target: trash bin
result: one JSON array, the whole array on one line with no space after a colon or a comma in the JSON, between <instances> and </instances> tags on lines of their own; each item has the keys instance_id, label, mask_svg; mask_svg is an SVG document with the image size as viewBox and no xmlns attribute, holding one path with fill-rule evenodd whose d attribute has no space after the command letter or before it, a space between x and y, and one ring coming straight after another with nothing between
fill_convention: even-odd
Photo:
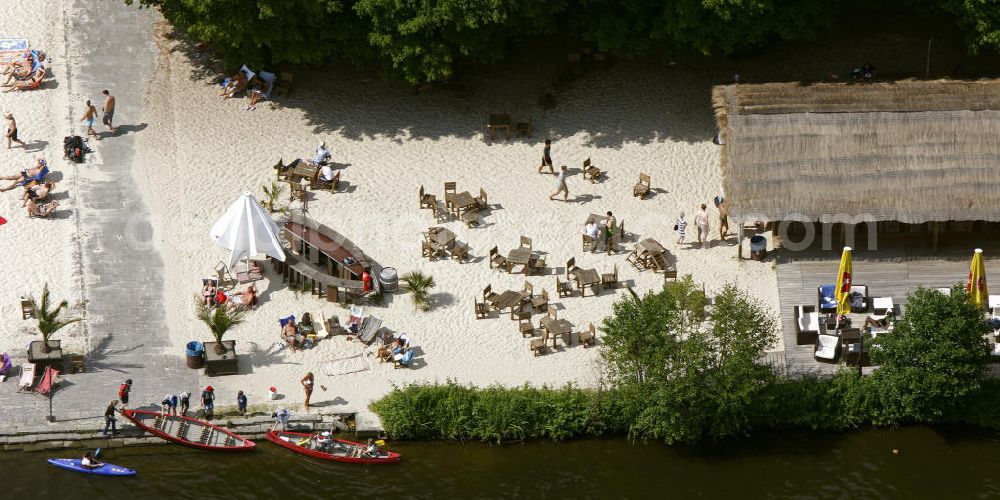
<instances>
[{"instance_id":1,"label":"trash bin","mask_svg":"<svg viewBox=\"0 0 1000 500\"><path fill-rule=\"evenodd\" d=\"M186 361L187 367L194 369L199 369L203 367L204 363L204 346L202 342L198 341L192 341L186 344Z\"/></svg>"},{"instance_id":2,"label":"trash bin","mask_svg":"<svg viewBox=\"0 0 1000 500\"><path fill-rule=\"evenodd\" d=\"M750 243L751 259L753 260L762 261L766 256L767 239L762 235L755 235L750 238Z\"/></svg>"},{"instance_id":3,"label":"trash bin","mask_svg":"<svg viewBox=\"0 0 1000 500\"><path fill-rule=\"evenodd\" d=\"M396 269L391 267L386 267L381 269L379 275L379 279L383 292L393 292L397 290L398 286L398 275Z\"/></svg>"}]
</instances>

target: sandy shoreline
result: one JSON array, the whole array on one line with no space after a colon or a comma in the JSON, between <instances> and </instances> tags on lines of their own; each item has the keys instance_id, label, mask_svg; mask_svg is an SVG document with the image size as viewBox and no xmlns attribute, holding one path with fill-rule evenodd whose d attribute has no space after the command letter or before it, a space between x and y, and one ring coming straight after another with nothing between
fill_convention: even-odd
<instances>
[{"instance_id":1,"label":"sandy shoreline","mask_svg":"<svg viewBox=\"0 0 1000 500\"><path fill-rule=\"evenodd\" d=\"M680 274L689 274L711 294L732 281L760 299L766 308L778 311L776 277L770 263L738 262L732 243L718 244L717 213L710 203L722 185L709 98L714 76L622 62L584 76L558 94L558 107L544 112L536 103L543 77L529 71L488 79L464 100L444 91L420 95L406 86L336 68L298 72L291 96L245 111L246 99L219 100L218 89L175 40L161 37L155 79L147 85L145 108L133 172L153 216L153 242L164 261L163 306L169 320L167 336L177 357L188 340L211 340L207 329L194 318L193 297L216 263L229 256L210 242L208 228L244 189L261 196L261 186L272 182L274 162L308 156L323 139L341 168L341 192L312 194L308 215L342 233L381 265L429 273L437 280L432 311L415 313L408 295L396 293L384 307L365 307L390 330L408 333L419 352L414 368L397 370L376 362L369 349L338 336L302 353L273 352L280 317L307 312L348 317L345 309L318 298L285 289L271 271L259 285L261 304L227 338L237 340L241 375L200 379L218 389L220 404L229 404L240 388L257 404L272 385L287 397L277 403L296 407L304 397L297 381L311 370L328 390L313 394L318 411L341 412L362 409L396 385L452 380L480 385L597 385L601 375L600 350L573 345L533 358L515 323L506 317L475 320L472 301L488 283L496 290L520 289L526 277L489 269L484 259L491 246L506 254L524 234L547 259L549 275L528 278L537 293L546 288L560 313L578 332L607 315L622 289L560 299L555 294L555 275L563 276L566 259L608 273L616 263L622 280L641 293L661 285L662 275L635 271L624 260L638 239L654 237L676 256ZM0 214L11 221L0 229L0 248L13 271L0 277L1 348L18 354L31 339L17 311L17 296L36 290L47 280L57 296L80 301L73 194L64 202L68 217L49 221L28 221L9 192L0 197ZM47 157L58 161L69 108L76 114L80 99L61 85L30 93L0 94L0 107L15 111L28 138L44 138ZM435 223L429 211L416 208L419 185L441 197L445 181L456 181L460 192L486 190L493 208L481 228L469 229L459 222ZM40 33L31 43L54 53L56 81L66 74L63 31L57 6L32 1L28 7L3 13L12 32ZM580 237L586 215L610 210L625 223L627 240L615 256L582 253ZM420 258L420 231L444 224L472 249L470 263ZM706 249L678 246L671 225L681 209L691 223L699 203L708 203L715 244ZM535 173L545 137L552 137L555 165L570 165L571 203L548 201L555 177ZM531 139L483 140L485 120L490 112L510 112L517 121L532 117L536 132ZM369 369L345 375L324 376L323 362L357 356L368 361ZM641 202L631 194L640 171L651 173L655 195ZM578 170L586 157L610 173L598 184L586 182ZM70 352L85 352L82 325L59 333ZM16 151L0 155L0 168L9 173L21 168L31 155ZM148 379L142 385L153 395L190 388L160 387ZM63 186L75 180L73 168L59 161Z\"/></svg>"}]
</instances>

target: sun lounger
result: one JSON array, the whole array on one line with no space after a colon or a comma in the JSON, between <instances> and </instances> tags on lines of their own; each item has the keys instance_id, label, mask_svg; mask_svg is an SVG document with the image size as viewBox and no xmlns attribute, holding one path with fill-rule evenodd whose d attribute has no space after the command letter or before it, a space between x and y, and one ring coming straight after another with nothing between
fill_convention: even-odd
<instances>
[{"instance_id":1,"label":"sun lounger","mask_svg":"<svg viewBox=\"0 0 1000 500\"><path fill-rule=\"evenodd\" d=\"M57 381L56 377L60 372L50 367L46 367L40 380L34 390L41 395L47 395L52 391L53 387Z\"/></svg>"},{"instance_id":2,"label":"sun lounger","mask_svg":"<svg viewBox=\"0 0 1000 500\"><path fill-rule=\"evenodd\" d=\"M230 290L235 287L237 283L236 279L232 276L226 264L220 261L216 265L214 269L216 274L217 281L217 286L225 290Z\"/></svg>"},{"instance_id":3,"label":"sun lounger","mask_svg":"<svg viewBox=\"0 0 1000 500\"><path fill-rule=\"evenodd\" d=\"M237 271L237 279L238 283L243 284L255 281L262 279L262 269L258 262L254 260L248 260L248 266L241 271Z\"/></svg>"},{"instance_id":4,"label":"sun lounger","mask_svg":"<svg viewBox=\"0 0 1000 500\"><path fill-rule=\"evenodd\" d=\"M884 315L894 310L894 303L892 297L876 297L872 299L872 304L873 312L877 315Z\"/></svg>"},{"instance_id":5,"label":"sun lounger","mask_svg":"<svg viewBox=\"0 0 1000 500\"><path fill-rule=\"evenodd\" d=\"M820 328L819 313L816 312L816 307L811 305L801 305L795 307L793 311L795 322L797 345L807 345L816 343Z\"/></svg>"},{"instance_id":6,"label":"sun lounger","mask_svg":"<svg viewBox=\"0 0 1000 500\"><path fill-rule=\"evenodd\" d=\"M44 204L29 203L28 208L28 212L29 218L48 218L59 206L59 201L52 201Z\"/></svg>"},{"instance_id":7,"label":"sun lounger","mask_svg":"<svg viewBox=\"0 0 1000 500\"><path fill-rule=\"evenodd\" d=\"M375 338L377 333L381 328L382 324L381 320L372 316L368 316L362 321L358 335L359 339L366 344L370 344Z\"/></svg>"},{"instance_id":8,"label":"sun lounger","mask_svg":"<svg viewBox=\"0 0 1000 500\"><path fill-rule=\"evenodd\" d=\"M23 363L21 366L21 375L18 387L18 392L29 392L33 388L35 375L36 365L33 363Z\"/></svg>"}]
</instances>

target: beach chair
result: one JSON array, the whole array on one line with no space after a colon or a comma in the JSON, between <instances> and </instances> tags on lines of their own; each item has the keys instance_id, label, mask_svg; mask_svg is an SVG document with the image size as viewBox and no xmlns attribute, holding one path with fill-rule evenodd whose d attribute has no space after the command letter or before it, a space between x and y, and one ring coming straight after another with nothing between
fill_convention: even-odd
<instances>
[{"instance_id":1,"label":"beach chair","mask_svg":"<svg viewBox=\"0 0 1000 500\"><path fill-rule=\"evenodd\" d=\"M463 212L461 218L462 222L464 222L468 228L471 228L479 226L480 220L479 207L473 207Z\"/></svg>"},{"instance_id":2,"label":"beach chair","mask_svg":"<svg viewBox=\"0 0 1000 500\"><path fill-rule=\"evenodd\" d=\"M479 302L474 299L475 311L476 319L487 319L490 313L487 304L484 302Z\"/></svg>"},{"instance_id":3,"label":"beach chair","mask_svg":"<svg viewBox=\"0 0 1000 500\"><path fill-rule=\"evenodd\" d=\"M352 333L356 333L360 327L364 317L364 312L362 307L355 305L351 305L350 315L347 323L347 327Z\"/></svg>"},{"instance_id":4,"label":"beach chair","mask_svg":"<svg viewBox=\"0 0 1000 500\"><path fill-rule=\"evenodd\" d=\"M495 246L490 249L489 254L489 265L491 269L495 267L502 269L507 269L507 260L504 256L499 253L497 246Z\"/></svg>"},{"instance_id":5,"label":"beach chair","mask_svg":"<svg viewBox=\"0 0 1000 500\"><path fill-rule=\"evenodd\" d=\"M556 286L557 294L560 298L564 298L572 296L573 291L571 282L563 282L558 279L558 276L556 276Z\"/></svg>"},{"instance_id":6,"label":"beach chair","mask_svg":"<svg viewBox=\"0 0 1000 500\"><path fill-rule=\"evenodd\" d=\"M429 241L423 240L425 241L421 241L421 251L422 257L425 257L432 261L436 253L436 251Z\"/></svg>"},{"instance_id":7,"label":"beach chair","mask_svg":"<svg viewBox=\"0 0 1000 500\"><path fill-rule=\"evenodd\" d=\"M637 271L642 271L646 268L645 263L643 259L639 258L639 249L637 245L626 257L626 262L632 265Z\"/></svg>"},{"instance_id":8,"label":"beach chair","mask_svg":"<svg viewBox=\"0 0 1000 500\"><path fill-rule=\"evenodd\" d=\"M588 235L584 234L582 237L582 252L591 252L594 250L595 242L594 238Z\"/></svg>"},{"instance_id":9,"label":"beach chair","mask_svg":"<svg viewBox=\"0 0 1000 500\"><path fill-rule=\"evenodd\" d=\"M529 344L529 348L532 352L534 356L540 355L545 349L549 336L548 332L543 330L542 337L540 338L533 338Z\"/></svg>"},{"instance_id":10,"label":"beach chair","mask_svg":"<svg viewBox=\"0 0 1000 500\"><path fill-rule=\"evenodd\" d=\"M794 307L793 314L795 321L795 326L797 345L807 345L816 343L820 328L819 314L816 310L816 307L811 305L800 305Z\"/></svg>"},{"instance_id":11,"label":"beach chair","mask_svg":"<svg viewBox=\"0 0 1000 500\"><path fill-rule=\"evenodd\" d=\"M44 204L30 203L28 205L28 214L29 218L48 218L59 206L59 201L52 201Z\"/></svg>"},{"instance_id":12,"label":"beach chair","mask_svg":"<svg viewBox=\"0 0 1000 500\"><path fill-rule=\"evenodd\" d=\"M498 294L492 291L492 287L489 283L483 290L483 299L484 303L492 303L498 296Z\"/></svg>"},{"instance_id":13,"label":"beach chair","mask_svg":"<svg viewBox=\"0 0 1000 500\"><path fill-rule=\"evenodd\" d=\"M617 265L615 263L613 273L603 273L601 276L601 286L607 286L617 288L619 282L618 277L618 272Z\"/></svg>"},{"instance_id":14,"label":"beach chair","mask_svg":"<svg viewBox=\"0 0 1000 500\"><path fill-rule=\"evenodd\" d=\"M633 195L642 199L650 192L651 184L651 179L649 174L644 173L640 173L638 183L634 187L633 191Z\"/></svg>"},{"instance_id":15,"label":"beach chair","mask_svg":"<svg viewBox=\"0 0 1000 500\"><path fill-rule=\"evenodd\" d=\"M408 348L400 354L394 355L393 359L394 363L393 365L394 369L402 368L406 368L410 366L414 357L414 351Z\"/></svg>"},{"instance_id":16,"label":"beach chair","mask_svg":"<svg viewBox=\"0 0 1000 500\"><path fill-rule=\"evenodd\" d=\"M335 193L340 181L341 172L339 170L334 173L333 178L329 181L324 180L322 177L318 176L310 181L310 189L314 191L327 191L333 193Z\"/></svg>"},{"instance_id":17,"label":"beach chair","mask_svg":"<svg viewBox=\"0 0 1000 500\"><path fill-rule=\"evenodd\" d=\"M588 157L583 163L582 169L583 173L584 179L588 180L592 183L595 183L597 180L603 173L599 168L595 166L591 163L591 159Z\"/></svg>"},{"instance_id":18,"label":"beach chair","mask_svg":"<svg viewBox=\"0 0 1000 500\"><path fill-rule=\"evenodd\" d=\"M432 206L436 205L436 197L432 194L427 194L423 185L421 185L419 191L419 209L432 208Z\"/></svg>"},{"instance_id":19,"label":"beach chair","mask_svg":"<svg viewBox=\"0 0 1000 500\"><path fill-rule=\"evenodd\" d=\"M21 368L21 374L18 386L18 392L30 392L34 386L34 382L36 367L36 363L22 363Z\"/></svg>"},{"instance_id":20,"label":"beach chair","mask_svg":"<svg viewBox=\"0 0 1000 500\"><path fill-rule=\"evenodd\" d=\"M20 301L20 307L22 315L22 319L25 320L36 317L35 316L34 302L30 299L26 299L22 298Z\"/></svg>"},{"instance_id":21,"label":"beach chair","mask_svg":"<svg viewBox=\"0 0 1000 500\"><path fill-rule=\"evenodd\" d=\"M248 259L247 264L241 271L237 271L236 275L236 279L239 284L244 284L256 281L262 279L262 268L258 262L252 259Z\"/></svg>"},{"instance_id":22,"label":"beach chair","mask_svg":"<svg viewBox=\"0 0 1000 500\"><path fill-rule=\"evenodd\" d=\"M272 167L276 177L280 181L287 181L287 175L288 167L283 164L283 159L279 158L279 162Z\"/></svg>"},{"instance_id":23,"label":"beach chair","mask_svg":"<svg viewBox=\"0 0 1000 500\"><path fill-rule=\"evenodd\" d=\"M233 289L236 285L237 281L230 272L227 265L221 261L216 264L214 269L217 280L217 287L227 290Z\"/></svg>"},{"instance_id":24,"label":"beach chair","mask_svg":"<svg viewBox=\"0 0 1000 500\"><path fill-rule=\"evenodd\" d=\"M48 395L52 392L54 386L57 382L56 378L60 371L50 367L46 367L39 381L34 390L38 394L43 396Z\"/></svg>"},{"instance_id":25,"label":"beach chair","mask_svg":"<svg viewBox=\"0 0 1000 500\"><path fill-rule=\"evenodd\" d=\"M520 122L515 125L515 130L518 137L525 136L530 137L533 133L533 128L532 119L529 115L528 122Z\"/></svg>"},{"instance_id":26,"label":"beach chair","mask_svg":"<svg viewBox=\"0 0 1000 500\"><path fill-rule=\"evenodd\" d=\"M848 296L848 300L851 307L850 309L852 313L864 313L868 311L868 287L865 285L855 285L850 288Z\"/></svg>"},{"instance_id":27,"label":"beach chair","mask_svg":"<svg viewBox=\"0 0 1000 500\"><path fill-rule=\"evenodd\" d=\"M546 310L549 304L549 296L546 289L543 288L542 293L537 295L531 295L531 301L534 311L539 311Z\"/></svg>"},{"instance_id":28,"label":"beach chair","mask_svg":"<svg viewBox=\"0 0 1000 500\"><path fill-rule=\"evenodd\" d=\"M872 305L873 313L877 315L885 315L894 312L894 302L892 297L876 297L872 299Z\"/></svg>"},{"instance_id":29,"label":"beach chair","mask_svg":"<svg viewBox=\"0 0 1000 500\"><path fill-rule=\"evenodd\" d=\"M450 214L447 210L441 208L436 201L431 205L432 213L433 217L436 222L446 222L449 220Z\"/></svg>"},{"instance_id":30,"label":"beach chair","mask_svg":"<svg viewBox=\"0 0 1000 500\"><path fill-rule=\"evenodd\" d=\"M575 279L573 275L578 268L575 263L575 257L568 259L566 266L566 280L569 281Z\"/></svg>"},{"instance_id":31,"label":"beach chair","mask_svg":"<svg viewBox=\"0 0 1000 500\"><path fill-rule=\"evenodd\" d=\"M32 90L39 87L46 74L46 71L44 67L40 67L26 77L20 79L16 79L8 86L4 88L4 92L13 91L23 91Z\"/></svg>"},{"instance_id":32,"label":"beach chair","mask_svg":"<svg viewBox=\"0 0 1000 500\"><path fill-rule=\"evenodd\" d=\"M476 203L477 209L481 210L489 208L487 194L483 188L481 188L479 197L475 198L474 199Z\"/></svg>"},{"instance_id":33,"label":"beach chair","mask_svg":"<svg viewBox=\"0 0 1000 500\"><path fill-rule=\"evenodd\" d=\"M534 325L531 321L531 314L524 312L519 312L517 315L518 319L518 323L519 331L522 335L522 337L533 337L534 335L535 329Z\"/></svg>"},{"instance_id":34,"label":"beach chair","mask_svg":"<svg viewBox=\"0 0 1000 500\"><path fill-rule=\"evenodd\" d=\"M596 344L596 329L593 323L591 322L588 330L579 331L578 335L580 343L586 348Z\"/></svg>"},{"instance_id":35,"label":"beach chair","mask_svg":"<svg viewBox=\"0 0 1000 500\"><path fill-rule=\"evenodd\" d=\"M368 316L362 321L358 337L360 340L366 344L370 344L376 336L377 332L381 329L382 321L374 316Z\"/></svg>"}]
</instances>

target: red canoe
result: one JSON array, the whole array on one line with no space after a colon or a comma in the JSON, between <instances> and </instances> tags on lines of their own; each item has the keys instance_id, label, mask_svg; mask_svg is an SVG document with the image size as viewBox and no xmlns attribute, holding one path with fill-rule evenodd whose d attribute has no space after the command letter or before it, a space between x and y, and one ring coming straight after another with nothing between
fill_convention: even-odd
<instances>
[{"instance_id":1,"label":"red canoe","mask_svg":"<svg viewBox=\"0 0 1000 500\"><path fill-rule=\"evenodd\" d=\"M363 451L367 446L363 444L339 439L332 439L333 445L330 451L326 452L311 448L312 440L318 434L278 431L270 431L265 436L268 440L291 451L312 457L327 460L349 463L378 464L391 463L398 463L400 459L400 454L394 452L382 451L378 457L367 456Z\"/></svg>"},{"instance_id":2,"label":"red canoe","mask_svg":"<svg viewBox=\"0 0 1000 500\"><path fill-rule=\"evenodd\" d=\"M124 416L146 431L165 440L200 449L218 451L252 451L255 447L255 443L249 440L231 432L224 428L213 425L208 422L184 416L170 416L155 411L133 410L129 409L122 412Z\"/></svg>"}]
</instances>

